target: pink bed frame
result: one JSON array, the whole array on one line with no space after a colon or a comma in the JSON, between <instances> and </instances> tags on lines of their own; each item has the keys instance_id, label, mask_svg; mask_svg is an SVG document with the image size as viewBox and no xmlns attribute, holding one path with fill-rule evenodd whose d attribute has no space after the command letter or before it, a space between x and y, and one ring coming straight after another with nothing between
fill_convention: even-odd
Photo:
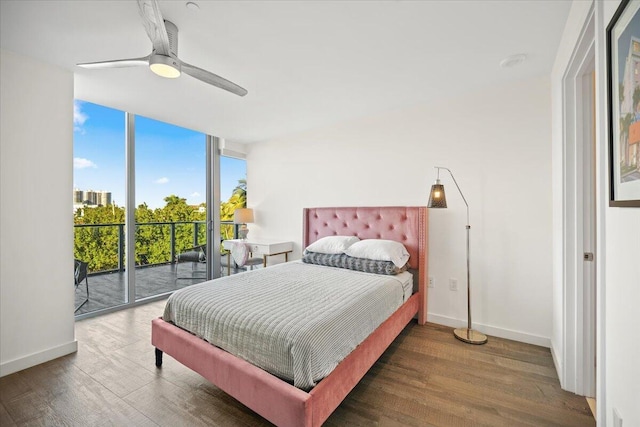
<instances>
[{"instance_id":1,"label":"pink bed frame","mask_svg":"<svg viewBox=\"0 0 640 427\"><path fill-rule=\"evenodd\" d=\"M156 366L161 367L163 351L198 373L257 413L278 426L285 427L303 427L320 426L336 408L416 314L420 325L426 322L427 292L426 282L427 272L427 209L423 207L339 207L335 208L304 208L303 248L322 237L333 235L356 235L362 239L373 238L395 240L403 243L410 253L410 267L417 270L418 291L337 366L333 372L322 380L309 393L301 390L255 366L224 351L161 319L153 319L152 324L152 343L156 348Z\"/></svg>"}]
</instances>

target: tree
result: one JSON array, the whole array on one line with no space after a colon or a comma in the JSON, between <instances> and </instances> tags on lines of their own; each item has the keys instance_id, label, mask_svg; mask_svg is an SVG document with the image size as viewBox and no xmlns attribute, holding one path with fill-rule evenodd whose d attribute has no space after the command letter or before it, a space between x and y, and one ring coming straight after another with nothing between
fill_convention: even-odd
<instances>
[{"instance_id":1,"label":"tree","mask_svg":"<svg viewBox=\"0 0 640 427\"><path fill-rule=\"evenodd\" d=\"M246 208L246 180L242 178L234 189L228 201L221 203L220 210L220 217L221 221L233 221L234 212L237 208ZM223 240L234 238L234 224L223 224L221 227L221 236Z\"/></svg>"},{"instance_id":2,"label":"tree","mask_svg":"<svg viewBox=\"0 0 640 427\"><path fill-rule=\"evenodd\" d=\"M162 208L156 211L156 221L169 221L173 222L178 221L193 221L194 208L186 203L186 199L173 195L169 196L164 198L166 205Z\"/></svg>"},{"instance_id":3,"label":"tree","mask_svg":"<svg viewBox=\"0 0 640 427\"><path fill-rule=\"evenodd\" d=\"M238 184L234 189L232 193L234 193L232 194L238 193L246 199L246 188L247 182L246 184L246 179L239 179Z\"/></svg>"},{"instance_id":4,"label":"tree","mask_svg":"<svg viewBox=\"0 0 640 427\"><path fill-rule=\"evenodd\" d=\"M89 263L89 270L96 271L118 268L118 251L121 226L124 222L125 213L123 208L112 206L104 207L81 208L76 211L74 222L80 227L75 227L74 244L74 257Z\"/></svg>"}]
</instances>

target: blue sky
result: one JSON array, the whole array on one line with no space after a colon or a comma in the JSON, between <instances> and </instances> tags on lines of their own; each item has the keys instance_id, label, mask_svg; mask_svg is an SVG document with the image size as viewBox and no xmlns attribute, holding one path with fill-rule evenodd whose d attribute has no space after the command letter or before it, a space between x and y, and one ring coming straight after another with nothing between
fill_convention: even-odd
<instances>
[{"instance_id":1,"label":"blue sky","mask_svg":"<svg viewBox=\"0 0 640 427\"><path fill-rule=\"evenodd\" d=\"M205 180L206 168L205 135L201 133L136 115L135 125L136 131L136 205L146 202L150 208L164 207L164 197L174 194L187 199L188 204L198 204L205 201ZM87 102L76 100L74 104L74 187L83 190L110 191L116 204L123 207L125 199L125 139L124 112ZM221 157L221 200L227 201L240 179L246 179L246 164L243 160Z\"/></svg>"}]
</instances>

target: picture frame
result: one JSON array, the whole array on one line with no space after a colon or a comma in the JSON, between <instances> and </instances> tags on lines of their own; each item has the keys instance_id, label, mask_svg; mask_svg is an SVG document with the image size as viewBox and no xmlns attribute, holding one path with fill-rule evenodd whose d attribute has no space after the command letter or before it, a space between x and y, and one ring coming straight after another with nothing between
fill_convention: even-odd
<instances>
[{"instance_id":1,"label":"picture frame","mask_svg":"<svg viewBox=\"0 0 640 427\"><path fill-rule=\"evenodd\" d=\"M610 192L609 205L613 207L640 207L640 0L622 0L606 29L608 92L609 165Z\"/></svg>"}]
</instances>

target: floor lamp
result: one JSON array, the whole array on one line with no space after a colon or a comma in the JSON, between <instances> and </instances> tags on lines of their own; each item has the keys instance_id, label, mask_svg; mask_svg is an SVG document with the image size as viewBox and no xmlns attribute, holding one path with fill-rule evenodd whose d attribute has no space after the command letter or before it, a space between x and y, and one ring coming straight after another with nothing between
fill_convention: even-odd
<instances>
[{"instance_id":1,"label":"floor lamp","mask_svg":"<svg viewBox=\"0 0 640 427\"><path fill-rule=\"evenodd\" d=\"M468 320L467 328L458 328L453 331L456 338L467 343L476 344L483 344L487 342L487 336L479 332L472 329L471 312L470 274L470 255L469 234L470 230L469 219L469 206L455 178L450 170L445 167L435 167L437 170L437 179L431 190L428 203L428 208L447 208L444 186L441 183L439 176L440 168L449 172L466 206L467 214L466 237L466 251L467 273L467 298Z\"/></svg>"}]
</instances>

